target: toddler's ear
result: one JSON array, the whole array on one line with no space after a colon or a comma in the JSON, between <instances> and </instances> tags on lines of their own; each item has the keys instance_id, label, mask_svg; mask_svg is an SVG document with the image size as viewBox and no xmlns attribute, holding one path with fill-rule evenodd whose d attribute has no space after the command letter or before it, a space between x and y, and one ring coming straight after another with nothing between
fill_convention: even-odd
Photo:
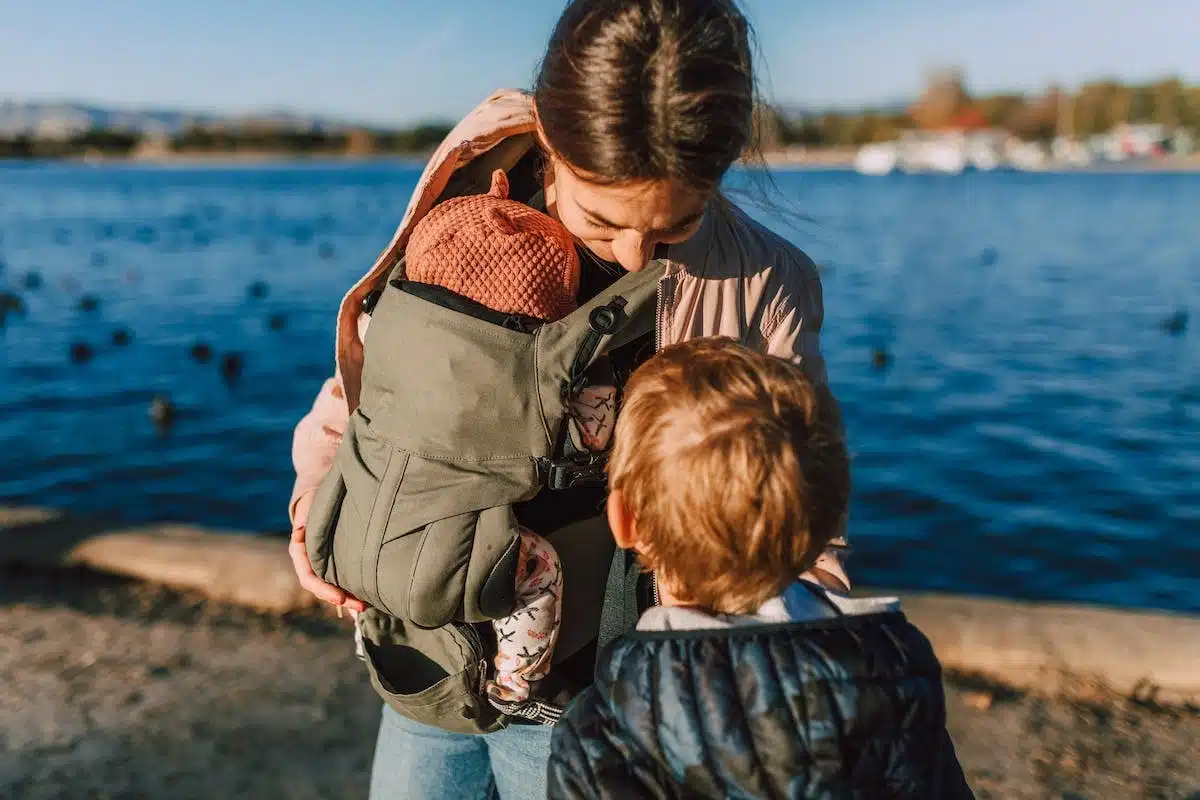
<instances>
[{"instance_id":1,"label":"toddler's ear","mask_svg":"<svg viewBox=\"0 0 1200 800\"><path fill-rule=\"evenodd\" d=\"M636 549L637 542L636 525L632 515L625 504L624 498L620 490L612 490L608 496L606 508L607 518L616 543L621 549Z\"/></svg>"}]
</instances>

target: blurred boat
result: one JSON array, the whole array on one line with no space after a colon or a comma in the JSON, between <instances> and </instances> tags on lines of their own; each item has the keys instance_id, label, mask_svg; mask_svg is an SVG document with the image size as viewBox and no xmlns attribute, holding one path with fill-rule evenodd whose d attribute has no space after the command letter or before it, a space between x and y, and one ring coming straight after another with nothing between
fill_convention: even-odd
<instances>
[{"instance_id":1,"label":"blurred boat","mask_svg":"<svg viewBox=\"0 0 1200 800\"><path fill-rule=\"evenodd\" d=\"M974 169L988 172L998 169L1004 164L1001 154L1003 140L1000 135L986 132L969 135L965 143L966 157L969 166Z\"/></svg>"},{"instance_id":2,"label":"blurred boat","mask_svg":"<svg viewBox=\"0 0 1200 800\"><path fill-rule=\"evenodd\" d=\"M888 175L897 168L899 161L898 149L894 143L881 143L879 144L869 144L862 147L858 152L855 159L855 168L860 174L876 176Z\"/></svg>"},{"instance_id":3,"label":"blurred boat","mask_svg":"<svg viewBox=\"0 0 1200 800\"><path fill-rule=\"evenodd\" d=\"M920 173L961 174L968 165L963 137L951 135L936 135L934 136L912 136L901 154L901 167L905 172Z\"/></svg>"}]
</instances>

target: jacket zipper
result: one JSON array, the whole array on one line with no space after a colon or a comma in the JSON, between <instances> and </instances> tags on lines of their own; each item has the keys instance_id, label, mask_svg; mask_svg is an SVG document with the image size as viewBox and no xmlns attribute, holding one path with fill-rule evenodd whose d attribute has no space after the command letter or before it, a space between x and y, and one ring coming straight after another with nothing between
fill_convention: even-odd
<instances>
[{"instance_id":1,"label":"jacket zipper","mask_svg":"<svg viewBox=\"0 0 1200 800\"><path fill-rule=\"evenodd\" d=\"M655 336L655 353L661 351L662 347L662 332L665 322L666 313L664 285L668 277L665 273L656 285L656 313Z\"/></svg>"},{"instance_id":2,"label":"jacket zipper","mask_svg":"<svg viewBox=\"0 0 1200 800\"><path fill-rule=\"evenodd\" d=\"M664 285L669 275L665 273L656 286L656 314L655 337L655 353L660 352L662 348L662 331L665 321ZM651 579L652 601L652 606L661 606L661 601L657 573L652 573Z\"/></svg>"}]
</instances>

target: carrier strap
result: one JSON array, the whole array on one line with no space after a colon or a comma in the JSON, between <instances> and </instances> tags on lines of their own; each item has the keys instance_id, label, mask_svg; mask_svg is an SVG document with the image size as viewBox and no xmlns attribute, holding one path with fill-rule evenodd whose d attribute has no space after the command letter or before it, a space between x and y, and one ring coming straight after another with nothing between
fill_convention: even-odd
<instances>
[{"instance_id":1,"label":"carrier strap","mask_svg":"<svg viewBox=\"0 0 1200 800\"><path fill-rule=\"evenodd\" d=\"M596 351L605 336L615 333L624 317L624 310L627 303L624 297L615 296L607 304L592 309L588 316L588 331L578 348L570 367L568 378L562 384L561 392L563 403L573 401L586 386L586 372L591 364Z\"/></svg>"},{"instance_id":2,"label":"carrier strap","mask_svg":"<svg viewBox=\"0 0 1200 800\"><path fill-rule=\"evenodd\" d=\"M568 433L569 417L564 417L558 431L555 452L557 457L540 459L538 464L541 477L548 489L557 490L585 487L600 487L605 485L609 452L590 453L575 448ZM588 316L588 331L579 345L569 368L568 377L561 383L560 394L564 406L575 400L588 384L587 371L592 364L597 350L606 337L615 333L626 319L625 311L627 300L618 294L606 304L592 309Z\"/></svg>"},{"instance_id":3,"label":"carrier strap","mask_svg":"<svg viewBox=\"0 0 1200 800\"><path fill-rule=\"evenodd\" d=\"M597 656L612 641L635 628L641 612L640 586L642 573L633 551L616 548L610 566L600 618L597 647Z\"/></svg>"}]
</instances>

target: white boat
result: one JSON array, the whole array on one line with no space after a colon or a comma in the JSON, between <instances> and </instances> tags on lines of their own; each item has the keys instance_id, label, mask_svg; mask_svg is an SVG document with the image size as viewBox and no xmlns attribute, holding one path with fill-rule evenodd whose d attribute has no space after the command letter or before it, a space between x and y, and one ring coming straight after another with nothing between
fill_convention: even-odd
<instances>
[{"instance_id":1,"label":"white boat","mask_svg":"<svg viewBox=\"0 0 1200 800\"><path fill-rule=\"evenodd\" d=\"M1005 148L1005 158L1016 169L1024 171L1040 171L1046 169L1048 158L1046 152L1039 144L1017 140L1011 140Z\"/></svg>"},{"instance_id":2,"label":"white boat","mask_svg":"<svg viewBox=\"0 0 1200 800\"><path fill-rule=\"evenodd\" d=\"M1003 162L1000 151L1000 142L996 136L988 133L970 134L966 143L966 158L969 166L980 171L992 171L1000 167Z\"/></svg>"},{"instance_id":3,"label":"white boat","mask_svg":"<svg viewBox=\"0 0 1200 800\"><path fill-rule=\"evenodd\" d=\"M903 141L900 159L900 168L911 173L926 173L959 174L965 170L967 162L962 136L950 135L936 135L934 136L910 136Z\"/></svg>"},{"instance_id":4,"label":"white boat","mask_svg":"<svg viewBox=\"0 0 1200 800\"><path fill-rule=\"evenodd\" d=\"M855 159L855 170L864 175L879 176L890 174L896 169L899 161L899 156L896 145L892 143L881 143L879 144L868 144L859 149Z\"/></svg>"},{"instance_id":5,"label":"white boat","mask_svg":"<svg viewBox=\"0 0 1200 800\"><path fill-rule=\"evenodd\" d=\"M1063 137L1059 137L1054 140L1051 147L1051 154L1055 164L1070 168L1084 168L1091 164L1092 158L1090 151L1085 145L1077 141Z\"/></svg>"}]
</instances>

